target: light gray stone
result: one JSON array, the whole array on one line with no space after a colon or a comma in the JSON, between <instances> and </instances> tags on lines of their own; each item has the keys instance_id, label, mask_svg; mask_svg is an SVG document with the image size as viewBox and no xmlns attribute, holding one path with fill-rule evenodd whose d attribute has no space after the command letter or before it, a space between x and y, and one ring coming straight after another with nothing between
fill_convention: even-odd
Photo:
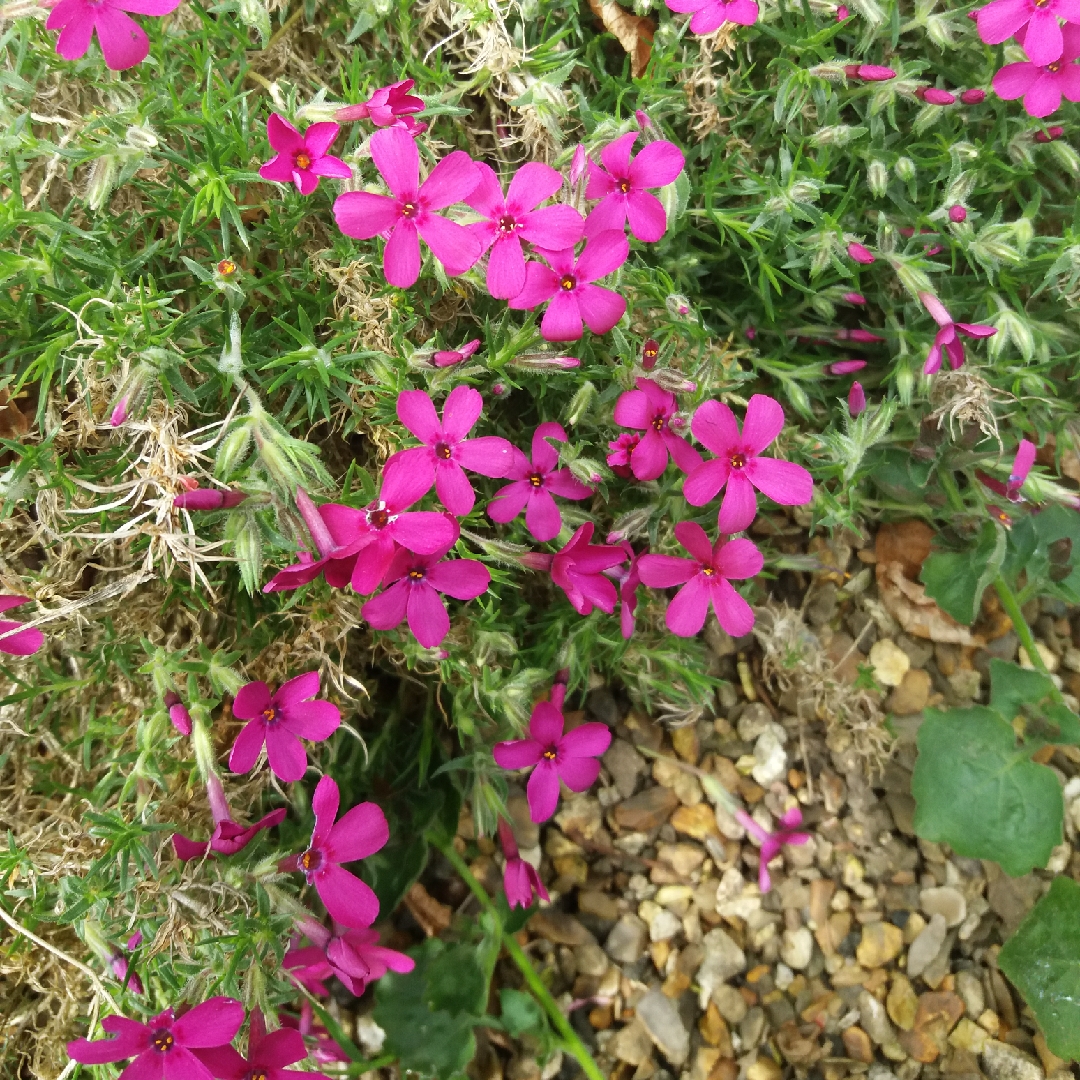
<instances>
[{"instance_id":1,"label":"light gray stone","mask_svg":"<svg viewBox=\"0 0 1080 1080\"><path fill-rule=\"evenodd\" d=\"M805 927L801 927L793 931L787 929L782 936L780 951L781 958L788 967L794 970L803 970L809 966L813 953L813 937L809 929Z\"/></svg>"},{"instance_id":2,"label":"light gray stone","mask_svg":"<svg viewBox=\"0 0 1080 1080\"><path fill-rule=\"evenodd\" d=\"M945 941L947 933L947 922L941 914L934 914L927 925L918 935L912 943L909 950L906 970L909 978L914 978L922 974L935 958Z\"/></svg>"},{"instance_id":3,"label":"light gray stone","mask_svg":"<svg viewBox=\"0 0 1080 1080\"><path fill-rule=\"evenodd\" d=\"M608 956L617 963L624 964L635 963L643 954L649 939L649 931L644 921L634 914L626 914L620 918L610 932L604 946Z\"/></svg>"},{"instance_id":4,"label":"light gray stone","mask_svg":"<svg viewBox=\"0 0 1080 1080\"><path fill-rule=\"evenodd\" d=\"M976 1022L986 1008L985 992L980 978L968 971L961 971L956 974L956 991L964 1003L966 1015Z\"/></svg>"},{"instance_id":5,"label":"light gray stone","mask_svg":"<svg viewBox=\"0 0 1080 1080\"><path fill-rule=\"evenodd\" d=\"M1020 1050L1008 1044L994 1040L988 1040L981 1056L984 1070L989 1080L1044 1080L1044 1072L1039 1063Z\"/></svg>"},{"instance_id":6,"label":"light gray stone","mask_svg":"<svg viewBox=\"0 0 1080 1080\"><path fill-rule=\"evenodd\" d=\"M745 953L729 935L719 928L715 928L704 935L701 943L705 951L705 955L697 976L703 1009L715 988L726 982L736 975L746 970L747 963Z\"/></svg>"},{"instance_id":7,"label":"light gray stone","mask_svg":"<svg viewBox=\"0 0 1080 1080\"><path fill-rule=\"evenodd\" d=\"M690 1043L689 1034L673 1002L657 988L653 988L636 1003L635 1010L636 1016L644 1026L650 1038L664 1056L672 1065L681 1066L689 1056Z\"/></svg>"}]
</instances>

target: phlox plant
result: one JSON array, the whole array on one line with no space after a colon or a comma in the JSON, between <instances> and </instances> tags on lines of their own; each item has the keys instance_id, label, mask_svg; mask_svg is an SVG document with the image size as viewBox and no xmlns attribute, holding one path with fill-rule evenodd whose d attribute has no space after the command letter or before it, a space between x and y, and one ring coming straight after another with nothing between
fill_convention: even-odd
<instances>
[{"instance_id":1,"label":"phlox plant","mask_svg":"<svg viewBox=\"0 0 1080 1080\"><path fill-rule=\"evenodd\" d=\"M633 54L586 9L555 0L504 10L327 3L301 11L248 1L63 0L5 8L0 303L0 785L16 794L0 866L0 911L16 982L0 1073L60 1075L72 1062L132 1080L353 1075L387 1066L429 1077L461 1075L504 949L542 1012L528 1044L570 1053L593 1080L598 1067L513 936L534 906L556 900L543 846L526 847L515 799L545 828L568 796L607 787L611 725L583 712L595 687L676 724L706 723L760 671L747 666L766 609L803 602L825 538L868 551L881 524L915 517L934 533L920 580L904 583L965 632L1007 618L1036 676L1045 663L1029 625L1034 604L1053 621L1080 602L1080 427L1075 396L1080 255L1075 219L1080 8L1074 0L993 0L972 13L932 7L671 0L650 10ZM775 817L708 788L746 834L742 849L766 893L806 831L797 797L785 787ZM1018 841L977 841L929 808L915 822L922 836L1026 872ZM441 962L455 970L437 1046L419 1046L409 1018ZM1076 684L1044 675L1038 731L1069 741ZM837 601L857 605L875 575L858 567ZM351 1021L359 997L385 1031L384 1046ZM1045 744L1012 727L998 741L1030 757ZM425 943L416 913L452 911ZM473 889L474 907L447 885L448 866Z\"/></svg>"}]
</instances>

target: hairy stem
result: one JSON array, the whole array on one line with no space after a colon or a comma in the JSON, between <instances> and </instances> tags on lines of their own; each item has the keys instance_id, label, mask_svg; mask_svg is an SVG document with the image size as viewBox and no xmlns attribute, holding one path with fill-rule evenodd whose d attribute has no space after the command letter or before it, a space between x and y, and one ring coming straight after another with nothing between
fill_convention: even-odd
<instances>
[{"instance_id":1,"label":"hairy stem","mask_svg":"<svg viewBox=\"0 0 1080 1080\"><path fill-rule=\"evenodd\" d=\"M994 582L994 587L1001 601L1003 607L1012 622L1021 643L1036 670L1045 675L1050 675L1038 650L1032 633L1023 614L1019 600L1003 577L999 575Z\"/></svg>"}]
</instances>

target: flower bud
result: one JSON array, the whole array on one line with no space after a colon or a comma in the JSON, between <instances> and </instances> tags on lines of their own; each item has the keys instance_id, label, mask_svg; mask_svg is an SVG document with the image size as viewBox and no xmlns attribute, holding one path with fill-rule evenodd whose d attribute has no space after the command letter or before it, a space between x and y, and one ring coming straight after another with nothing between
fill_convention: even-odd
<instances>
[{"instance_id":1,"label":"flower bud","mask_svg":"<svg viewBox=\"0 0 1080 1080\"><path fill-rule=\"evenodd\" d=\"M586 381L577 391L571 401L566 413L567 423L571 426L575 426L587 413L591 407L597 395L595 385L590 381Z\"/></svg>"},{"instance_id":2,"label":"flower bud","mask_svg":"<svg viewBox=\"0 0 1080 1080\"><path fill-rule=\"evenodd\" d=\"M960 99L963 104L972 105L979 104L983 102L987 96L984 90L977 88L964 90L960 95Z\"/></svg>"},{"instance_id":3,"label":"flower bud","mask_svg":"<svg viewBox=\"0 0 1080 1080\"><path fill-rule=\"evenodd\" d=\"M841 4L837 7L836 16L837 21L843 21L850 17L850 12L846 5Z\"/></svg>"},{"instance_id":4,"label":"flower bud","mask_svg":"<svg viewBox=\"0 0 1080 1080\"><path fill-rule=\"evenodd\" d=\"M897 177L907 184L916 177L916 167L914 163L910 158L901 156L896 162L894 167Z\"/></svg>"},{"instance_id":5,"label":"flower bud","mask_svg":"<svg viewBox=\"0 0 1080 1080\"><path fill-rule=\"evenodd\" d=\"M170 720L177 731L182 735L190 735L192 730L192 721L189 713L176 691L168 691L164 696L164 703L168 711Z\"/></svg>"},{"instance_id":6,"label":"flower bud","mask_svg":"<svg viewBox=\"0 0 1080 1080\"><path fill-rule=\"evenodd\" d=\"M855 261L864 265L868 265L875 262L875 256L862 244L851 240L847 245L847 254Z\"/></svg>"},{"instance_id":7,"label":"flower bud","mask_svg":"<svg viewBox=\"0 0 1080 1080\"><path fill-rule=\"evenodd\" d=\"M509 360L509 364L526 370L541 371L556 369L572 369L580 366L580 359L569 356L556 355L540 352L527 352L516 355Z\"/></svg>"},{"instance_id":8,"label":"flower bud","mask_svg":"<svg viewBox=\"0 0 1080 1080\"><path fill-rule=\"evenodd\" d=\"M654 339L650 338L644 342L642 350L642 358L641 362L644 370L651 371L656 365L659 354L659 343Z\"/></svg>"},{"instance_id":9,"label":"flower bud","mask_svg":"<svg viewBox=\"0 0 1080 1080\"><path fill-rule=\"evenodd\" d=\"M850 359L848 360L840 361L827 365L825 369L826 373L835 376L850 374L858 371L867 366L867 361L860 359Z\"/></svg>"},{"instance_id":10,"label":"flower bud","mask_svg":"<svg viewBox=\"0 0 1080 1080\"><path fill-rule=\"evenodd\" d=\"M230 259L221 259L216 266L216 273L222 280L232 280L238 273L238 269L237 264Z\"/></svg>"},{"instance_id":11,"label":"flower bud","mask_svg":"<svg viewBox=\"0 0 1080 1080\"><path fill-rule=\"evenodd\" d=\"M519 556L519 561L521 565L528 569L543 572L549 571L553 561L553 555L537 552L527 552Z\"/></svg>"},{"instance_id":12,"label":"flower bud","mask_svg":"<svg viewBox=\"0 0 1080 1080\"><path fill-rule=\"evenodd\" d=\"M598 462L588 458L577 458L568 465L573 476L583 483L590 485L600 484L607 476L607 469Z\"/></svg>"},{"instance_id":13,"label":"flower bud","mask_svg":"<svg viewBox=\"0 0 1080 1080\"><path fill-rule=\"evenodd\" d=\"M848 303L858 305L865 305L867 301L866 297L860 293L852 291L841 293L841 299Z\"/></svg>"},{"instance_id":14,"label":"flower bud","mask_svg":"<svg viewBox=\"0 0 1080 1080\"><path fill-rule=\"evenodd\" d=\"M895 376L895 383L897 390L900 404L906 407L911 405L915 379L914 374L910 367L904 366L898 369Z\"/></svg>"},{"instance_id":15,"label":"flower bud","mask_svg":"<svg viewBox=\"0 0 1080 1080\"><path fill-rule=\"evenodd\" d=\"M848 406L849 412L852 417L856 417L866 409L866 400L865 393L861 385L858 381L854 381L850 389L848 397Z\"/></svg>"},{"instance_id":16,"label":"flower bud","mask_svg":"<svg viewBox=\"0 0 1080 1080\"><path fill-rule=\"evenodd\" d=\"M860 65L845 65L844 74L849 78L861 81L869 81L874 82L891 80L896 77L896 72L892 69L884 66L859 64Z\"/></svg>"},{"instance_id":17,"label":"flower bud","mask_svg":"<svg viewBox=\"0 0 1080 1080\"><path fill-rule=\"evenodd\" d=\"M692 308L689 299L681 294L670 294L665 301L665 305L668 311L672 316L680 318L686 318L691 314Z\"/></svg>"},{"instance_id":18,"label":"flower bud","mask_svg":"<svg viewBox=\"0 0 1080 1080\"><path fill-rule=\"evenodd\" d=\"M569 181L571 187L575 187L581 179L586 170L587 162L587 154L584 145L579 143L574 151L569 170Z\"/></svg>"},{"instance_id":19,"label":"flower bud","mask_svg":"<svg viewBox=\"0 0 1080 1080\"><path fill-rule=\"evenodd\" d=\"M1045 144L1061 138L1064 133L1063 127L1055 125L1048 128L1044 131L1039 131L1034 134L1035 141Z\"/></svg>"},{"instance_id":20,"label":"flower bud","mask_svg":"<svg viewBox=\"0 0 1080 1080\"><path fill-rule=\"evenodd\" d=\"M125 143L134 149L145 151L152 150L158 146L158 139L152 128L148 125L133 125L128 127L125 133Z\"/></svg>"},{"instance_id":21,"label":"flower bud","mask_svg":"<svg viewBox=\"0 0 1080 1080\"><path fill-rule=\"evenodd\" d=\"M680 372L674 369L664 367L655 369L652 374L653 381L662 389L668 392L677 394L684 393L693 393L697 388L697 383L687 378Z\"/></svg>"},{"instance_id":22,"label":"flower bud","mask_svg":"<svg viewBox=\"0 0 1080 1080\"><path fill-rule=\"evenodd\" d=\"M835 82L840 80L845 76L846 66L836 62L823 63L825 64L816 65L808 69L808 73L814 76Z\"/></svg>"},{"instance_id":23,"label":"flower bud","mask_svg":"<svg viewBox=\"0 0 1080 1080\"><path fill-rule=\"evenodd\" d=\"M612 531L606 536L605 544L613 545L628 541L642 535L646 532L652 513L652 508L644 507L627 512L615 520Z\"/></svg>"},{"instance_id":24,"label":"flower bud","mask_svg":"<svg viewBox=\"0 0 1080 1080\"><path fill-rule=\"evenodd\" d=\"M966 219L967 215L967 211L961 204L955 204L949 207L948 214L949 219L952 223L957 224L963 223Z\"/></svg>"},{"instance_id":25,"label":"flower bud","mask_svg":"<svg viewBox=\"0 0 1080 1080\"><path fill-rule=\"evenodd\" d=\"M868 185L873 195L880 198L884 195L887 189L889 180L888 170L884 163L878 160L872 160L867 168L867 179Z\"/></svg>"},{"instance_id":26,"label":"flower bud","mask_svg":"<svg viewBox=\"0 0 1080 1080\"><path fill-rule=\"evenodd\" d=\"M505 383L498 381L491 385L490 391L493 396L499 398L505 398L509 396L510 388Z\"/></svg>"},{"instance_id":27,"label":"flower bud","mask_svg":"<svg viewBox=\"0 0 1080 1080\"><path fill-rule=\"evenodd\" d=\"M197 487L174 496L173 505L174 509L201 510L231 509L238 505L248 498L247 493L228 489L203 489Z\"/></svg>"},{"instance_id":28,"label":"flower bud","mask_svg":"<svg viewBox=\"0 0 1080 1080\"><path fill-rule=\"evenodd\" d=\"M204 783L208 782L209 778L216 775L215 762L215 752L209 730L209 719L205 707L201 705L193 705L192 710L192 728L191 737L196 763L201 777Z\"/></svg>"},{"instance_id":29,"label":"flower bud","mask_svg":"<svg viewBox=\"0 0 1080 1080\"><path fill-rule=\"evenodd\" d=\"M225 536L232 542L234 554L246 591L253 596L260 588L263 567L262 550L262 537L258 522L253 514L242 512L228 517Z\"/></svg>"},{"instance_id":30,"label":"flower bud","mask_svg":"<svg viewBox=\"0 0 1080 1080\"><path fill-rule=\"evenodd\" d=\"M654 125L646 112L640 109L635 111L634 115L637 122L642 131L653 129Z\"/></svg>"},{"instance_id":31,"label":"flower bud","mask_svg":"<svg viewBox=\"0 0 1080 1080\"><path fill-rule=\"evenodd\" d=\"M240 463L247 455L250 447L252 426L249 418L244 418L237 423L219 445L215 460L215 472L220 476L228 476L232 474Z\"/></svg>"},{"instance_id":32,"label":"flower bud","mask_svg":"<svg viewBox=\"0 0 1080 1080\"><path fill-rule=\"evenodd\" d=\"M1074 174L1080 173L1080 157L1070 144L1056 139L1050 147L1051 152L1058 160L1064 169Z\"/></svg>"},{"instance_id":33,"label":"flower bud","mask_svg":"<svg viewBox=\"0 0 1080 1080\"><path fill-rule=\"evenodd\" d=\"M108 200L116 183L118 172L118 160L116 155L108 154L95 159L91 167L84 195L84 200L91 211L99 211Z\"/></svg>"},{"instance_id":34,"label":"flower bud","mask_svg":"<svg viewBox=\"0 0 1080 1080\"><path fill-rule=\"evenodd\" d=\"M933 87L923 87L916 90L916 97L925 102L932 105L943 106L953 105L957 100L954 95L944 90Z\"/></svg>"}]
</instances>

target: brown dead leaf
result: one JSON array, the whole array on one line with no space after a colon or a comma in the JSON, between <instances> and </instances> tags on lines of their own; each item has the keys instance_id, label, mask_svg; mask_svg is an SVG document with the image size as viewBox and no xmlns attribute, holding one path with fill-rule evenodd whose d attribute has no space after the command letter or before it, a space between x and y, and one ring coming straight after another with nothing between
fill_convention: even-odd
<instances>
[{"instance_id":1,"label":"brown dead leaf","mask_svg":"<svg viewBox=\"0 0 1080 1080\"><path fill-rule=\"evenodd\" d=\"M420 882L415 882L404 897L405 905L429 938L449 928L452 917L451 909L431 896Z\"/></svg>"},{"instance_id":2,"label":"brown dead leaf","mask_svg":"<svg viewBox=\"0 0 1080 1080\"><path fill-rule=\"evenodd\" d=\"M908 633L934 642L967 645L985 644L983 640L943 611L925 592L925 586L906 577L904 564L900 560L877 564L876 571L879 598L886 609Z\"/></svg>"},{"instance_id":3,"label":"brown dead leaf","mask_svg":"<svg viewBox=\"0 0 1080 1080\"><path fill-rule=\"evenodd\" d=\"M589 0L590 8L608 32L615 36L631 59L631 73L633 78L640 78L648 64L651 54L652 42L656 24L651 18L633 14L611 0Z\"/></svg>"},{"instance_id":4,"label":"brown dead leaf","mask_svg":"<svg viewBox=\"0 0 1080 1080\"><path fill-rule=\"evenodd\" d=\"M15 401L11 399L8 388L0 388L0 438L16 439L27 433L31 426L29 416L23 414Z\"/></svg>"},{"instance_id":5,"label":"brown dead leaf","mask_svg":"<svg viewBox=\"0 0 1080 1080\"><path fill-rule=\"evenodd\" d=\"M920 519L906 521L886 523L879 528L875 542L875 554L879 565L897 562L902 564L904 575L912 581L917 581L924 560L930 553L934 532L926 522Z\"/></svg>"}]
</instances>

